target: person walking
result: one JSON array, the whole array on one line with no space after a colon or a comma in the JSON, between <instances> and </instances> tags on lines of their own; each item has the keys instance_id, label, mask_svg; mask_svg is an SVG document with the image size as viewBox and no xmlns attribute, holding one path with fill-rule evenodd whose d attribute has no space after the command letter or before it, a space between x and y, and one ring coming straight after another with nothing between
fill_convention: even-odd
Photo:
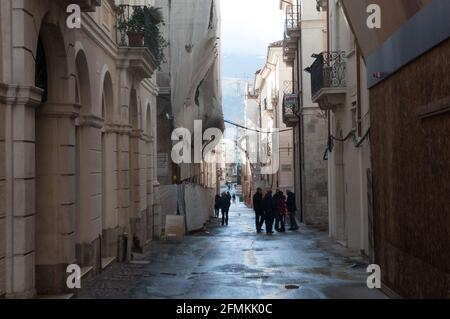
<instances>
[{"instance_id":1,"label":"person walking","mask_svg":"<svg viewBox=\"0 0 450 319\"><path fill-rule=\"evenodd\" d=\"M266 226L266 233L269 235L273 234L273 230L274 216L274 211L275 207L271 190L268 190L265 196L264 195L263 204L264 215Z\"/></svg>"},{"instance_id":2,"label":"person walking","mask_svg":"<svg viewBox=\"0 0 450 319\"><path fill-rule=\"evenodd\" d=\"M295 194L289 190L287 190L287 201L286 203L289 216L290 220L290 226L289 230L292 231L298 230L299 228L297 223L295 214L297 210L296 203Z\"/></svg>"},{"instance_id":3,"label":"person walking","mask_svg":"<svg viewBox=\"0 0 450 319\"><path fill-rule=\"evenodd\" d=\"M231 197L229 192L227 193L224 192L222 195L222 226L228 225L229 215L229 211L231 204Z\"/></svg>"},{"instance_id":4,"label":"person walking","mask_svg":"<svg viewBox=\"0 0 450 319\"><path fill-rule=\"evenodd\" d=\"M286 198L283 193L282 191L279 191L277 198L277 202L278 224L279 227L277 231L281 232L285 232L285 223L287 212Z\"/></svg>"},{"instance_id":5,"label":"person walking","mask_svg":"<svg viewBox=\"0 0 450 319\"><path fill-rule=\"evenodd\" d=\"M275 193L274 195L273 193L273 200L275 204L275 208L273 214L274 212L275 224L275 230L278 231L280 230L280 224L278 207L278 203L280 190L278 188Z\"/></svg>"},{"instance_id":6,"label":"person walking","mask_svg":"<svg viewBox=\"0 0 450 319\"><path fill-rule=\"evenodd\" d=\"M253 208L255 212L255 222L257 233L261 233L262 231L262 226L264 223L264 212L263 199L262 190L261 188L257 188L257 190L253 197Z\"/></svg>"},{"instance_id":7,"label":"person walking","mask_svg":"<svg viewBox=\"0 0 450 319\"><path fill-rule=\"evenodd\" d=\"M222 200L220 196L218 195L220 194L216 194L215 199L215 203L214 207L215 211L215 218L219 218L220 211L221 207L221 200Z\"/></svg>"}]
</instances>

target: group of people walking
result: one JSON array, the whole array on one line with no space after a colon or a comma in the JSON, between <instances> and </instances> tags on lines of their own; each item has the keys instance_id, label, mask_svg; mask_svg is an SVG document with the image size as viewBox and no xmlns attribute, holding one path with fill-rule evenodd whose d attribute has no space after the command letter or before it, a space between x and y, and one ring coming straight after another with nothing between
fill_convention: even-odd
<instances>
[{"instance_id":1,"label":"group of people walking","mask_svg":"<svg viewBox=\"0 0 450 319\"><path fill-rule=\"evenodd\" d=\"M216 195L215 198L215 218L219 218L219 214L221 210L222 214L222 226L228 225L229 215L229 211L231 204L232 199L234 196L234 202L235 200L235 195L231 196L230 192L224 192L223 191L222 196Z\"/></svg>"},{"instance_id":2,"label":"group of people walking","mask_svg":"<svg viewBox=\"0 0 450 319\"><path fill-rule=\"evenodd\" d=\"M275 222L275 230L279 232L285 232L287 219L289 216L290 226L288 230L292 231L299 230L295 216L295 212L297 211L295 198L295 194L288 190L286 198L283 192L277 189L274 195L271 189L264 194L259 187L253 197L253 206L255 213L255 219L256 229L258 233L262 233L262 228L265 222L265 229L267 234L273 234L273 227Z\"/></svg>"}]
</instances>

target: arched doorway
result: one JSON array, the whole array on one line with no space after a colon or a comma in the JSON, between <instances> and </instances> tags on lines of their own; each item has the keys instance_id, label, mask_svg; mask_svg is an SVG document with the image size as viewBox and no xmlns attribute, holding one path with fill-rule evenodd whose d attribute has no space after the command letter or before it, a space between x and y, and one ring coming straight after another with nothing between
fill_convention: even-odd
<instances>
[{"instance_id":1,"label":"arched doorway","mask_svg":"<svg viewBox=\"0 0 450 319\"><path fill-rule=\"evenodd\" d=\"M43 90L42 103L37 109L35 115L35 211L35 254L34 258L35 270L35 286L38 294L51 294L67 292L66 279L66 266L75 262L75 187L76 183L75 156L75 119L78 114L78 108L74 103L75 97L71 96L73 80L70 76L67 54L62 33L57 25L50 23L50 19L44 19L41 27L36 49L35 80L35 85Z\"/></svg>"}]
</instances>

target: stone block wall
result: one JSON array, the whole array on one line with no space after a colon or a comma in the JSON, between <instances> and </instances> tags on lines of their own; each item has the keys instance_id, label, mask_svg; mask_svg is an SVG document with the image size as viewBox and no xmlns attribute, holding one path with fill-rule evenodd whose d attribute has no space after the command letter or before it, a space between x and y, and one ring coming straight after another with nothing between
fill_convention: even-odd
<instances>
[{"instance_id":1,"label":"stone block wall","mask_svg":"<svg viewBox=\"0 0 450 319\"><path fill-rule=\"evenodd\" d=\"M323 156L327 143L327 121L321 115L320 111L314 108L309 109L305 109L303 120L303 161L302 165L303 169L303 217L304 223L308 225L327 226L328 222L328 173L327 162L323 160Z\"/></svg>"}]
</instances>

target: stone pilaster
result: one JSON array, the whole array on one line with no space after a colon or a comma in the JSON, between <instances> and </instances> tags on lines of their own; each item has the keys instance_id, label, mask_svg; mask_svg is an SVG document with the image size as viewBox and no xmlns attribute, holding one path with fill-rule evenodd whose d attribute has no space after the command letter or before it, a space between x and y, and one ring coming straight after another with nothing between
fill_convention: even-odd
<instances>
[{"instance_id":1,"label":"stone pilaster","mask_svg":"<svg viewBox=\"0 0 450 319\"><path fill-rule=\"evenodd\" d=\"M6 107L1 100L0 101L0 298L6 294L6 157L6 124L5 120L6 114ZM3 99L1 96L6 95L6 88L8 87L0 85L0 98Z\"/></svg>"},{"instance_id":2,"label":"stone pilaster","mask_svg":"<svg viewBox=\"0 0 450 319\"><path fill-rule=\"evenodd\" d=\"M146 146L147 164L147 178L146 182L147 186L146 188L147 192L147 241L151 241L153 239L154 227L154 215L153 211L154 195L153 181L154 177L154 173L153 148L154 140L152 137L148 137Z\"/></svg>"},{"instance_id":3,"label":"stone pilaster","mask_svg":"<svg viewBox=\"0 0 450 319\"><path fill-rule=\"evenodd\" d=\"M42 91L36 87L0 84L0 295L5 293L12 297L30 297L35 294L34 285L34 269L35 247L34 237L35 217L35 122L35 107L40 104Z\"/></svg>"},{"instance_id":4,"label":"stone pilaster","mask_svg":"<svg viewBox=\"0 0 450 319\"><path fill-rule=\"evenodd\" d=\"M119 124L107 123L104 127L103 140L105 157L104 158L104 172L105 176L104 187L104 194L105 198L104 202L105 206L104 211L104 219L102 237L102 258L113 257L117 257L118 253L119 227L119 208L120 203L119 198L119 184L118 180L119 176L119 168L118 164L119 150L118 142L121 131Z\"/></svg>"},{"instance_id":5,"label":"stone pilaster","mask_svg":"<svg viewBox=\"0 0 450 319\"><path fill-rule=\"evenodd\" d=\"M100 246L105 212L103 207L104 201L104 192L103 188L104 182L103 170L104 162L104 149L102 137L103 119L92 115L87 115L83 114L78 118L77 135L77 161L78 165L77 172L78 176L77 189L77 217L78 221L76 258L80 266L93 266L96 271L101 270L101 250Z\"/></svg>"},{"instance_id":6,"label":"stone pilaster","mask_svg":"<svg viewBox=\"0 0 450 319\"><path fill-rule=\"evenodd\" d=\"M36 124L36 220L35 235L36 241L35 245L36 249L35 263L36 287L38 293L46 294L67 292L66 281L66 266L75 262L76 224L76 142L75 119L78 115L79 106L71 104L55 103L47 103L40 106L37 111ZM28 229L24 231L29 235Z\"/></svg>"},{"instance_id":7,"label":"stone pilaster","mask_svg":"<svg viewBox=\"0 0 450 319\"><path fill-rule=\"evenodd\" d=\"M159 239L161 239L162 231L162 217L161 213L160 194L160 183L154 180L153 183L153 215L154 229L153 234L154 232L154 238Z\"/></svg>"},{"instance_id":8,"label":"stone pilaster","mask_svg":"<svg viewBox=\"0 0 450 319\"><path fill-rule=\"evenodd\" d=\"M143 132L140 130L132 130L130 137L130 159L131 181L131 185L130 189L131 193L130 221L131 231L130 236L133 242L132 247L133 251L138 252L142 252L145 244L145 227L142 226L146 223L145 216L142 215L141 206L141 187L140 168L141 170L140 161L140 157L141 149L140 140Z\"/></svg>"}]
</instances>

